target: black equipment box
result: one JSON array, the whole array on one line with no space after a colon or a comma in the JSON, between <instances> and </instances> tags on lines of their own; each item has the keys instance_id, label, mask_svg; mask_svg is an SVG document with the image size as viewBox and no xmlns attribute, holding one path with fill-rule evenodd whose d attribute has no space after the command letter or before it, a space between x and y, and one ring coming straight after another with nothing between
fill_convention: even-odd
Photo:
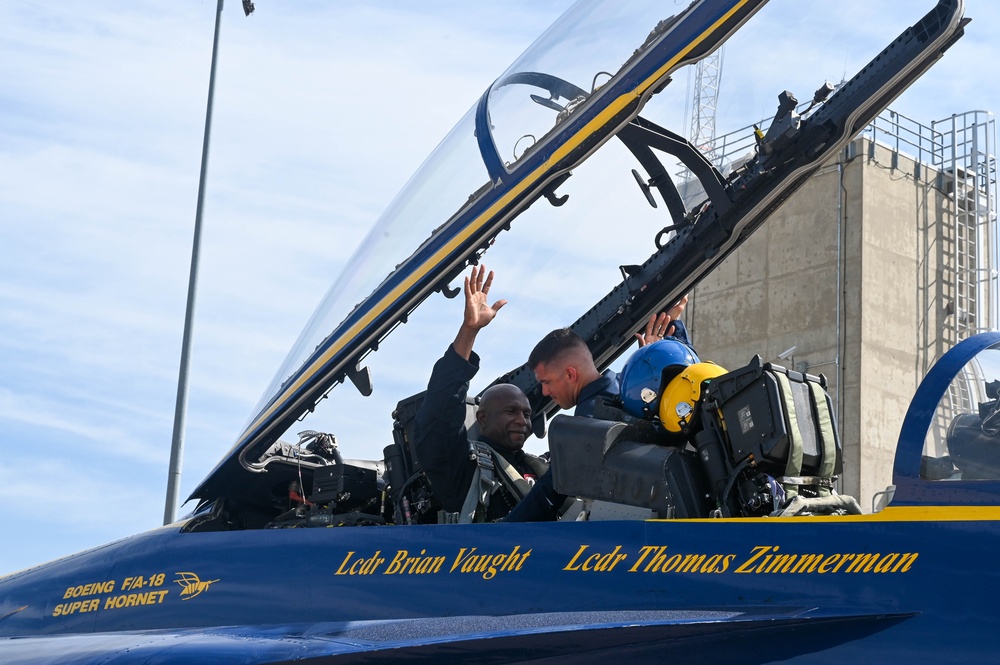
<instances>
[{"instance_id":1,"label":"black equipment box","mask_svg":"<svg viewBox=\"0 0 1000 665\"><path fill-rule=\"evenodd\" d=\"M348 463L330 465L318 468L313 473L313 490L308 498L312 502L318 504L337 500L338 510L355 510L378 513L381 492L378 481L379 472L375 469L358 466Z\"/></svg>"},{"instance_id":2,"label":"black equipment box","mask_svg":"<svg viewBox=\"0 0 1000 665\"><path fill-rule=\"evenodd\" d=\"M551 453L551 465L555 490L567 495L647 508L655 511L659 518L692 518L707 517L709 512L707 481L696 453L678 448L661 445L650 440L649 430L624 423L564 415L552 419L548 436Z\"/></svg>"},{"instance_id":3,"label":"black equipment box","mask_svg":"<svg viewBox=\"0 0 1000 665\"><path fill-rule=\"evenodd\" d=\"M842 472L842 454L830 397L826 391L825 378L788 370L780 366L762 362L757 355L747 366L713 379L707 391L706 406L721 418L721 427L732 463L739 464L751 456L764 471L776 476L815 476L829 478Z\"/></svg>"}]
</instances>

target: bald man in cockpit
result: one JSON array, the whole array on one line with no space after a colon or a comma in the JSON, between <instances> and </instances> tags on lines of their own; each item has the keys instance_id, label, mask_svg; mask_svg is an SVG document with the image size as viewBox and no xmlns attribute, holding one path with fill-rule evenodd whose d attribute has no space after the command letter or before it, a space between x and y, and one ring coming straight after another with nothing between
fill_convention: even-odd
<instances>
[{"instance_id":1,"label":"bald man in cockpit","mask_svg":"<svg viewBox=\"0 0 1000 665\"><path fill-rule=\"evenodd\" d=\"M483 267L474 267L464 283L465 303L463 322L454 341L434 365L425 398L416 416L414 445L416 454L444 511L451 514L446 521L469 522L495 521L505 516L527 495L534 479L545 473L547 466L540 458L524 452L523 447L531 428L531 408L527 398L519 388L510 384L495 385L482 394L476 417L479 433L475 441L471 441L465 424L467 396L471 380L479 370L479 356L472 350L478 332L493 320L507 300L498 300L491 306L486 302L494 275Z\"/></svg>"}]
</instances>

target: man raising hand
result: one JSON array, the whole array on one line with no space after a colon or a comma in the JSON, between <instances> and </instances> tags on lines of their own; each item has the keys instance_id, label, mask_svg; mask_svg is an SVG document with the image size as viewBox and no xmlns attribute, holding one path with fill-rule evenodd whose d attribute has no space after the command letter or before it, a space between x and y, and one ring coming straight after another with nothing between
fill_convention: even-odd
<instances>
[{"instance_id":1,"label":"man raising hand","mask_svg":"<svg viewBox=\"0 0 1000 665\"><path fill-rule=\"evenodd\" d=\"M476 441L471 441L465 424L467 396L471 379L479 370L479 356L472 350L479 330L490 324L507 301L502 299L489 306L487 298L494 276L483 267L474 267L464 283L465 301L463 321L454 341L434 366L425 398L416 416L414 445L417 457L431 483L433 492L452 521L493 521L506 515L531 489L524 476L539 477L548 469L539 458L522 451L525 441L530 433L531 409L527 398L519 388L510 384L499 384L483 392L476 415L480 433Z\"/></svg>"}]
</instances>

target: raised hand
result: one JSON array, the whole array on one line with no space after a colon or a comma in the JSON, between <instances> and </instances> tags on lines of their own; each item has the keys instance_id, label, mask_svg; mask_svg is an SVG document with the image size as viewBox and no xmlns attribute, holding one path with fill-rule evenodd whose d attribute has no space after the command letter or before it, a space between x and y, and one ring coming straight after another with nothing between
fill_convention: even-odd
<instances>
[{"instance_id":1,"label":"raised hand","mask_svg":"<svg viewBox=\"0 0 1000 665\"><path fill-rule=\"evenodd\" d=\"M463 323L453 344L453 348L459 355L467 360L470 358L475 340L479 331L486 326L496 317L497 313L508 301L498 299L492 306L488 305L487 297L492 284L494 275L492 271L487 272L485 266L474 266L470 274L464 281L465 302Z\"/></svg>"},{"instance_id":2,"label":"raised hand","mask_svg":"<svg viewBox=\"0 0 1000 665\"><path fill-rule=\"evenodd\" d=\"M473 266L470 276L466 277L464 281L465 298L464 325L477 330L481 329L490 323L507 301L502 299L495 302L492 306L488 305L487 297L495 274L491 271L487 274L485 266Z\"/></svg>"},{"instance_id":3,"label":"raised hand","mask_svg":"<svg viewBox=\"0 0 1000 665\"><path fill-rule=\"evenodd\" d=\"M683 312L688 301L688 297L686 294L680 301L666 312L662 312L657 315L651 315L644 332L635 334L640 347L650 344L667 336L673 335L675 328L671 321L679 318Z\"/></svg>"}]
</instances>

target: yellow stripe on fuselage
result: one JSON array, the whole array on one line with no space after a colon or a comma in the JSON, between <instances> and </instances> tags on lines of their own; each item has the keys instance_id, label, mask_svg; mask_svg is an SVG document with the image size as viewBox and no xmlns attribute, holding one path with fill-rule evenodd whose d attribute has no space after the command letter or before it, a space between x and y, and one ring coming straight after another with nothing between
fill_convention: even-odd
<instances>
[{"instance_id":1,"label":"yellow stripe on fuselage","mask_svg":"<svg viewBox=\"0 0 1000 665\"><path fill-rule=\"evenodd\" d=\"M256 418L252 424L245 429L243 435L254 430L281 406L331 358L343 349L349 339L353 339L391 304L395 302L419 280L507 205L551 170L554 165L564 158L624 109L635 99L640 97L673 68L689 53L728 20L750 0L741 0L730 10L632 91L615 99L579 131L568 139L540 166L512 186L510 190L460 232L449 242L413 271L409 276L387 295L366 315L335 341L295 382L285 389L280 398Z\"/></svg>"},{"instance_id":2,"label":"yellow stripe on fuselage","mask_svg":"<svg viewBox=\"0 0 1000 665\"><path fill-rule=\"evenodd\" d=\"M942 506L890 506L877 513L858 515L844 515L840 516L822 515L787 517L769 517L747 518L741 517L714 519L710 518L675 520L646 520L660 522L749 523L795 524L805 522L819 522L833 524L849 522L939 522L1000 521L1000 506Z\"/></svg>"}]
</instances>

